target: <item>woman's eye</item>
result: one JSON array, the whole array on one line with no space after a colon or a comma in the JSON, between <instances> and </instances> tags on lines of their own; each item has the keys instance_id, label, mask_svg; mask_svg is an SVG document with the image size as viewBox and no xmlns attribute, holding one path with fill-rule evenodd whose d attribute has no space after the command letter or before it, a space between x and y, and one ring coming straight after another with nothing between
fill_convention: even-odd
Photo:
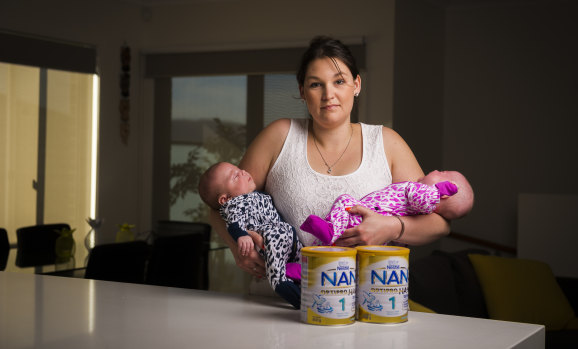
<instances>
[{"instance_id":1,"label":"woman's eye","mask_svg":"<svg viewBox=\"0 0 578 349\"><path fill-rule=\"evenodd\" d=\"M316 88L320 86L320 83L315 82L310 84L310 88Z\"/></svg>"},{"instance_id":2,"label":"woman's eye","mask_svg":"<svg viewBox=\"0 0 578 349\"><path fill-rule=\"evenodd\" d=\"M336 84L340 85L345 84L345 80L344 79L340 79L336 81Z\"/></svg>"}]
</instances>

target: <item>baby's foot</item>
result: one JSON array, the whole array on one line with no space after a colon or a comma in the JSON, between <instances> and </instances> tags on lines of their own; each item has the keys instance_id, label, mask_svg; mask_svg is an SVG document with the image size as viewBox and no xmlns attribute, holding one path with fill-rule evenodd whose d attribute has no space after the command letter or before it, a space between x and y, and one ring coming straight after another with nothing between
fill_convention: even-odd
<instances>
[{"instance_id":1,"label":"baby's foot","mask_svg":"<svg viewBox=\"0 0 578 349\"><path fill-rule=\"evenodd\" d=\"M326 245L330 244L333 234L332 229L332 225L328 222L319 217L314 215L310 215L300 227L301 230L308 232L312 234Z\"/></svg>"}]
</instances>

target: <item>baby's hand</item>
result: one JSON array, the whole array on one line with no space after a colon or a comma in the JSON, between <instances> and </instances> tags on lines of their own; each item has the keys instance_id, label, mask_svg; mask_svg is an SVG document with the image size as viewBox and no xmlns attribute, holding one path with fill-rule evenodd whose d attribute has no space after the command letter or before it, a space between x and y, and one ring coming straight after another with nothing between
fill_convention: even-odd
<instances>
[{"instance_id":1,"label":"baby's hand","mask_svg":"<svg viewBox=\"0 0 578 349\"><path fill-rule=\"evenodd\" d=\"M239 254L242 256L247 256L253 248L254 245L251 237L247 235L239 237L237 241Z\"/></svg>"}]
</instances>

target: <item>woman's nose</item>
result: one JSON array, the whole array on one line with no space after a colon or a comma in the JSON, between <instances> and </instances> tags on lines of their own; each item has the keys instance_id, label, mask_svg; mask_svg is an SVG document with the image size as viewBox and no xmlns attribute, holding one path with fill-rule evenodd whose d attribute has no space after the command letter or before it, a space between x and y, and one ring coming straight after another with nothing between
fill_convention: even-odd
<instances>
[{"instance_id":1,"label":"woman's nose","mask_svg":"<svg viewBox=\"0 0 578 349\"><path fill-rule=\"evenodd\" d=\"M323 95L322 97L326 100L328 100L334 98L334 92L335 92L332 86L328 85L330 86L325 86L323 90Z\"/></svg>"}]
</instances>

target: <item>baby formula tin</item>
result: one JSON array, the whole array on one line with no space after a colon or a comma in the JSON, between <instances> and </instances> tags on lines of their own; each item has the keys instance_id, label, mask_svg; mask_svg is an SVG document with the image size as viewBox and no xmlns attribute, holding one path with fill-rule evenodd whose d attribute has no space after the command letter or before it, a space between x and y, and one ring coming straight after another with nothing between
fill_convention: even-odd
<instances>
[{"instance_id":1,"label":"baby formula tin","mask_svg":"<svg viewBox=\"0 0 578 349\"><path fill-rule=\"evenodd\" d=\"M306 323L320 325L347 325L355 322L355 316L356 264L356 250L352 248L323 246L311 246L301 249L302 258L301 305L301 320Z\"/></svg>"},{"instance_id":2,"label":"baby formula tin","mask_svg":"<svg viewBox=\"0 0 578 349\"><path fill-rule=\"evenodd\" d=\"M362 322L383 323L399 323L408 321L408 289L409 267L409 249L404 247L390 246L359 246L357 250L357 265L358 271L357 286L357 319Z\"/></svg>"}]
</instances>

